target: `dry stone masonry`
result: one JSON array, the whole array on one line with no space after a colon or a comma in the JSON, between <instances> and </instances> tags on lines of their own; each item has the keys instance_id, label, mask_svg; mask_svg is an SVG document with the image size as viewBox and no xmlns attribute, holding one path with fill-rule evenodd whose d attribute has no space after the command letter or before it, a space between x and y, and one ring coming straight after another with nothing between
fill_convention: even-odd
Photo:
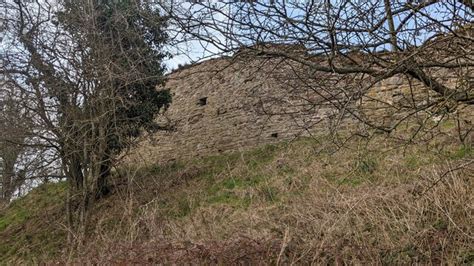
<instances>
[{"instance_id":1,"label":"dry stone masonry","mask_svg":"<svg viewBox=\"0 0 474 266\"><path fill-rule=\"evenodd\" d=\"M351 89L351 77L325 73L316 73L309 71L303 66L292 63L287 60L244 50L231 57L213 59L178 69L169 75L165 89L169 89L173 97L173 102L167 111L159 117L159 123L173 127L174 130L160 132L143 140L135 151L134 157L144 162L164 162L172 160L243 150L259 145L287 140L330 129L333 123L340 120L338 108L333 103L342 98L343 90L331 90L335 87ZM362 98L350 103L347 108L357 107L362 116L377 113L377 119L390 121L399 109L393 107L395 102L410 105L415 100L419 102L428 101L433 97L432 93L421 85L401 77L394 77L377 84ZM289 47L276 47L281 50ZM312 76L305 79L309 72ZM305 53L297 49L297 53ZM416 94L412 93L416 87Z\"/></svg>"}]
</instances>

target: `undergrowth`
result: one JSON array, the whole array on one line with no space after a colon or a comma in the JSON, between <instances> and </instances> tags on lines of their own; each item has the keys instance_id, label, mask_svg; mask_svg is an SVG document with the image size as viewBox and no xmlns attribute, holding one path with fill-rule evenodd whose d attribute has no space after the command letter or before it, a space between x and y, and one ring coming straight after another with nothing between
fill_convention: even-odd
<instances>
[{"instance_id":1,"label":"undergrowth","mask_svg":"<svg viewBox=\"0 0 474 266\"><path fill-rule=\"evenodd\" d=\"M341 149L324 138L303 138L296 141L264 146L253 150L170 163L165 165L123 166L115 170L112 181L112 195L98 202L92 213L87 245L73 257L79 261L89 261L95 263L128 262L141 263L160 262L181 263L186 261L207 263L226 262L243 257L250 261L320 263L337 263L341 262L390 264L433 263L469 264L474 262L473 228L474 195L471 162L474 157L471 147L448 143L440 149L431 148L438 143L402 146L381 136L368 144L363 139L353 139ZM36 188L26 196L13 202L9 208L0 213L0 259L5 262L65 261L64 248L65 235L63 201L66 184L62 183L50 183Z\"/></svg>"}]
</instances>

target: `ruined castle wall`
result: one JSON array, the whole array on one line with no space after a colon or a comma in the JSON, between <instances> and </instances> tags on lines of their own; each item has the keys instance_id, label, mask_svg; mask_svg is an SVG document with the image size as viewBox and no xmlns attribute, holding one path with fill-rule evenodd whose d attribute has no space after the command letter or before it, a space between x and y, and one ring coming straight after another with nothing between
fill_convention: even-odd
<instances>
[{"instance_id":1,"label":"ruined castle wall","mask_svg":"<svg viewBox=\"0 0 474 266\"><path fill-rule=\"evenodd\" d=\"M243 56L238 57L214 59L181 69L170 74L165 88L171 90L173 102L167 111L159 117L159 122L164 125L172 125L175 130L159 132L144 139L135 151L134 157L144 162L163 162L179 159L244 150L259 145L276 142L328 131L334 122L340 118L337 109L346 104L343 100L359 94L353 92L360 89L352 86L353 77L307 71L302 67L281 59L253 55L250 59ZM348 109L353 108L363 116L374 117L374 122L389 124L404 106L409 109L412 104L426 104L435 99L436 95L419 83L401 76L397 76L375 84L364 96L347 105Z\"/></svg>"},{"instance_id":2,"label":"ruined castle wall","mask_svg":"<svg viewBox=\"0 0 474 266\"><path fill-rule=\"evenodd\" d=\"M437 120L440 115L453 115L458 114L469 120L473 119L474 111L473 107L468 105L459 105L456 102L447 100L423 84L418 80L401 75L400 75L381 81L364 95L358 107L366 116L370 116L369 120L376 120L382 124L388 125L392 122L403 118L417 110L421 118ZM436 80L449 87L454 89L458 88L464 91L472 89L472 84L466 84L466 78L461 78L464 74L469 73L469 69L461 70L451 70L451 71L436 69L432 69L431 77L443 77ZM465 73L456 73L456 71L462 71ZM452 111L456 113L449 113Z\"/></svg>"},{"instance_id":3,"label":"ruined castle wall","mask_svg":"<svg viewBox=\"0 0 474 266\"><path fill-rule=\"evenodd\" d=\"M170 107L160 119L160 123L171 123L176 130L167 132L159 132L143 141L137 151L139 157L149 161L166 161L175 159L242 150L265 143L271 143L291 139L309 134L308 125L320 124L323 129L323 118L332 110L328 107L316 109L307 114L301 114L300 109L297 105L298 99L292 99L291 104L283 102L288 100L291 93L286 85L274 79L270 73L274 73L275 62L264 59L256 60L252 63L227 59L213 59L192 67L181 70L170 75L166 86L172 92L173 102Z\"/></svg>"}]
</instances>

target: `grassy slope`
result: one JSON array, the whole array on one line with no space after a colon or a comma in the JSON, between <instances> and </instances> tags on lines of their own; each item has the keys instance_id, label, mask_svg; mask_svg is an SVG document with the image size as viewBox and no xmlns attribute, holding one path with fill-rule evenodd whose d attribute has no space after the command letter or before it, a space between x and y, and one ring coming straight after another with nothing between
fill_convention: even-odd
<instances>
[{"instance_id":1,"label":"grassy slope","mask_svg":"<svg viewBox=\"0 0 474 266\"><path fill-rule=\"evenodd\" d=\"M58 254L63 246L63 240L66 233L62 230L57 230L64 225L64 218L63 201L65 195L66 183L48 183L40 186L33 190L25 197L15 200L7 209L0 211L0 262L6 262L12 259L20 258L20 262L24 260L32 262L36 262Z\"/></svg>"},{"instance_id":2,"label":"grassy slope","mask_svg":"<svg viewBox=\"0 0 474 266\"><path fill-rule=\"evenodd\" d=\"M428 189L443 173L474 158L472 149L441 141L404 147L380 137L368 145L362 141L352 139L348 148L337 150L336 146L323 139L301 139L295 142L264 146L247 152L216 156L163 166L153 165L140 168L121 168L114 179L114 194L98 203L93 213L88 244L78 258L99 262L121 261L148 262L155 260L176 262L200 260L206 262L211 257L218 261L235 261L243 253L249 260L268 259L286 261L306 261L329 262L340 261L396 263L449 261L455 263L474 263L472 205L474 201L472 167L446 174L438 185ZM64 214L62 203L65 185L61 183L41 186L0 213L0 260L12 262L60 258L65 234L61 224ZM186 257L175 250L187 250ZM248 254L260 250L253 258Z\"/></svg>"}]
</instances>

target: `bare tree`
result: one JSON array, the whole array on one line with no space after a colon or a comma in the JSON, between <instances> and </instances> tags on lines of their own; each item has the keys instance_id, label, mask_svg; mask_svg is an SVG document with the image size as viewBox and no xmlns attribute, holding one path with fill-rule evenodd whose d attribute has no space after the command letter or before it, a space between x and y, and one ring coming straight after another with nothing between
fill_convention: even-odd
<instances>
[{"instance_id":1,"label":"bare tree","mask_svg":"<svg viewBox=\"0 0 474 266\"><path fill-rule=\"evenodd\" d=\"M0 186L1 196L0 200L6 205L14 197L22 195L32 187L44 182L54 179L63 178L59 170L57 153L52 145L44 139L47 135L41 128L34 117L34 112L31 112L19 90L13 86L13 84L7 80L3 80L0 84L0 156L2 172L0 175Z\"/></svg>"},{"instance_id":2,"label":"bare tree","mask_svg":"<svg viewBox=\"0 0 474 266\"><path fill-rule=\"evenodd\" d=\"M24 171L18 171L14 168L19 159L21 154L24 150L24 146L28 130L28 118L24 111L17 104L12 95L7 94L8 90L2 88L0 91L0 129L0 156L2 172L0 175L0 206L5 205L10 201L16 191L25 181ZM6 86L6 84L2 82L1 86Z\"/></svg>"},{"instance_id":3,"label":"bare tree","mask_svg":"<svg viewBox=\"0 0 474 266\"><path fill-rule=\"evenodd\" d=\"M203 2L179 5L172 1L163 3L162 7L172 19L172 36L179 48L192 43L191 49L201 50L208 57L234 53L245 50L254 52L255 57L266 57L283 60L272 73L289 81L315 96L299 99L307 106L316 106L329 103L344 117L361 122L365 127L388 133L392 132L408 119L420 120L418 132L427 127L427 118L435 116L450 117L459 110L474 105L472 68L474 64L473 10L470 1L329 1L251 1L215 3ZM395 89L390 97L373 97L382 91L382 84L400 79L410 87L403 92L397 92L396 87L400 84L391 84ZM376 112L390 108L392 113L388 119L380 119L380 115L373 116L374 109L364 104L371 101L376 103ZM336 124L342 119L332 119Z\"/></svg>"},{"instance_id":4,"label":"bare tree","mask_svg":"<svg viewBox=\"0 0 474 266\"><path fill-rule=\"evenodd\" d=\"M82 0L78 1L7 1L6 6L8 13L6 20L6 37L3 44L3 75L7 76L22 95L22 105L37 116L37 126L34 139L48 144L57 151L63 172L69 182L68 213L69 226L81 242L86 231L88 210L95 199L108 193L107 179L114 165L143 130L157 130L153 117L171 101L167 91L157 91L156 86L164 81L163 76L164 66L160 63L166 55L160 51L167 37L162 28L167 24L165 18L146 1L116 1Z\"/></svg>"}]
</instances>

